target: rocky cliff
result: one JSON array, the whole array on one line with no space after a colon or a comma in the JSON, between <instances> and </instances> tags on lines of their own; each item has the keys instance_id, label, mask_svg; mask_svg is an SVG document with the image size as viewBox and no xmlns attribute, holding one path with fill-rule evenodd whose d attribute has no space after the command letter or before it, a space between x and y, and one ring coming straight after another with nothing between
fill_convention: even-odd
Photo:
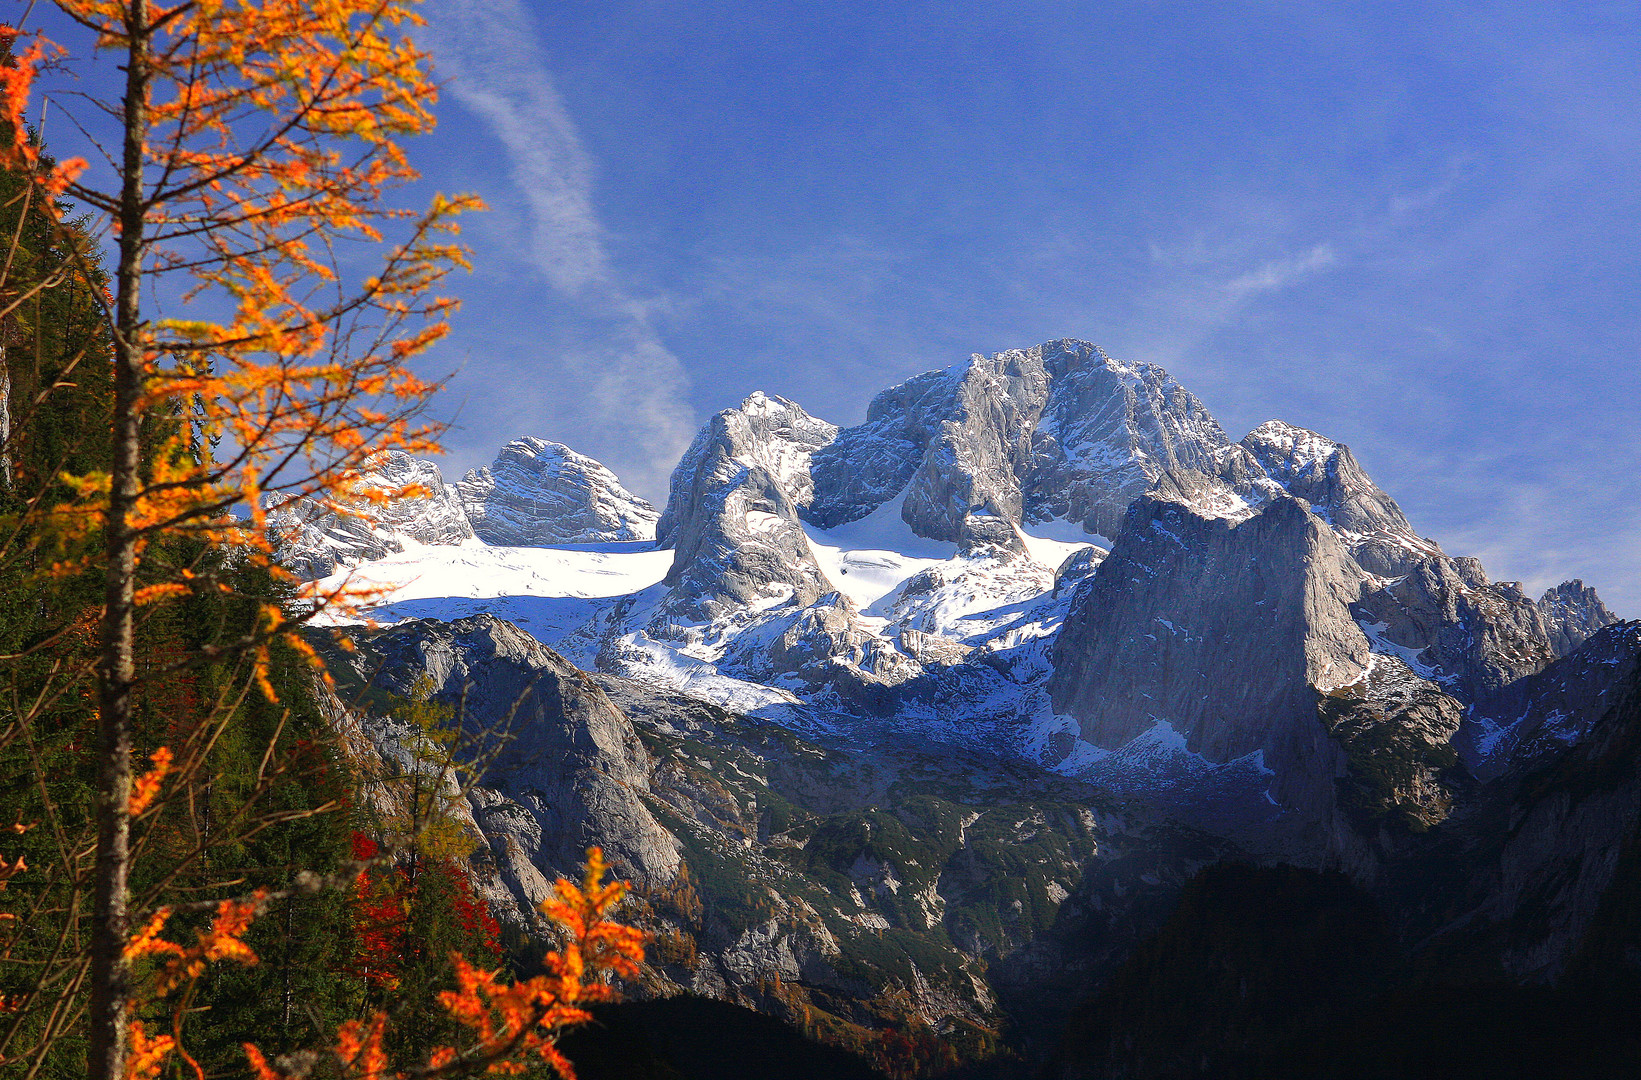
<instances>
[{"instance_id":1,"label":"rocky cliff","mask_svg":"<svg viewBox=\"0 0 1641 1080\"><path fill-rule=\"evenodd\" d=\"M864 424L838 432L835 442L813 454L814 494L805 512L826 528L860 517L905 490L904 518L919 535L960 543L1013 543L1009 525L1061 519L1079 525L1092 535L1115 536L1129 504L1166 473L1191 470L1223 477L1233 490L1257 503L1279 491L1244 450L1232 443L1203 405L1158 366L1119 362L1087 342L1064 340L986 357L920 376L877 395Z\"/></svg>"},{"instance_id":2,"label":"rocky cliff","mask_svg":"<svg viewBox=\"0 0 1641 1080\"><path fill-rule=\"evenodd\" d=\"M458 544L474 538L467 518L436 463L397 451L387 451L373 457L342 495L332 498L270 496L266 503L268 533L282 562L302 577L319 579L345 567L404 551L408 544Z\"/></svg>"},{"instance_id":3,"label":"rocky cliff","mask_svg":"<svg viewBox=\"0 0 1641 1080\"><path fill-rule=\"evenodd\" d=\"M1187 749L1218 762L1263 750L1270 762L1287 759L1297 726L1315 727L1316 690L1353 683L1367 671L1371 645L1348 612L1363 576L1330 530L1299 501L1284 497L1240 519L1205 516L1180 503L1146 495L1132 505L1112 552L1077 595L1054 647L1055 672L1048 685L1057 709L1081 718L1085 737L1097 745L1116 749L1157 724L1168 724L1186 738Z\"/></svg>"},{"instance_id":4,"label":"rocky cliff","mask_svg":"<svg viewBox=\"0 0 1641 1080\"><path fill-rule=\"evenodd\" d=\"M1569 656L1595 633L1620 620L1601 601L1595 590L1579 579L1572 579L1547 590L1536 603L1542 615L1551 647L1557 656Z\"/></svg>"},{"instance_id":5,"label":"rocky cliff","mask_svg":"<svg viewBox=\"0 0 1641 1080\"><path fill-rule=\"evenodd\" d=\"M1434 542L1417 536L1396 502L1369 479L1347 447L1311 431L1274 420L1255 429L1240 442L1269 477L1292 496L1304 500L1335 529L1361 567L1372 574L1391 577L1405 572L1418 562L1442 554Z\"/></svg>"},{"instance_id":6,"label":"rocky cliff","mask_svg":"<svg viewBox=\"0 0 1641 1080\"><path fill-rule=\"evenodd\" d=\"M526 546L644 540L654 539L658 514L649 503L625 490L616 476L596 460L576 453L562 444L527 437L504 445L491 465L467 472L454 488L477 537L490 545Z\"/></svg>"},{"instance_id":7,"label":"rocky cliff","mask_svg":"<svg viewBox=\"0 0 1641 1080\"><path fill-rule=\"evenodd\" d=\"M797 514L797 503L812 496L808 465L811 453L836 435L836 427L814 419L791 402L756 393L739 407L716 415L688 449L672 475L670 499L658 525L658 542L675 550L666 582L673 589L669 609L684 616L708 620L741 608L788 604L805 607L833 588L816 562Z\"/></svg>"},{"instance_id":8,"label":"rocky cliff","mask_svg":"<svg viewBox=\"0 0 1641 1080\"><path fill-rule=\"evenodd\" d=\"M1448 945L1514 979L1559 979L1625 873L1611 855L1641 812L1624 759L1637 638L1579 581L1537 599L1421 535L1344 444L1276 420L1233 442L1198 400L1155 365L1118 361L1086 342L1056 341L926 372L878 394L861 424L839 429L783 399L757 393L710 419L674 471L655 546L575 547L642 524L643 513L599 467L550 444L523 440L459 485L483 541L559 545L529 554L434 539L378 615L398 626L365 636L346 670L402 699L426 679L438 699L512 736L463 798L495 896L528 929L530 898L596 838L643 888L642 918L658 935L650 991L690 989L791 1017L822 1014L842 1032L924 1023L953 1045L1001 1022L1058 1016L1156 928L1194 873L1225 857L1343 870L1428 957ZM351 714L381 755L414 738L380 701ZM437 538L452 496L436 497L404 519ZM329 523L310 547L321 548L347 527Z\"/></svg>"}]
</instances>

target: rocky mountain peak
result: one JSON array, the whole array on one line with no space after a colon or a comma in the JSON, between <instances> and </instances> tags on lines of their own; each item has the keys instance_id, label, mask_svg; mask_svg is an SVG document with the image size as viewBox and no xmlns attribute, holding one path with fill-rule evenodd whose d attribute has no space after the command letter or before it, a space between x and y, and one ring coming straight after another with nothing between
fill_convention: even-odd
<instances>
[{"instance_id":1,"label":"rocky mountain peak","mask_svg":"<svg viewBox=\"0 0 1641 1080\"><path fill-rule=\"evenodd\" d=\"M1326 467L1326 463L1344 446L1316 432L1274 418L1257 427L1242 440L1242 445L1257 453L1261 461L1268 464L1268 472L1279 482L1287 482L1318 466Z\"/></svg>"},{"instance_id":2,"label":"rocky mountain peak","mask_svg":"<svg viewBox=\"0 0 1641 1080\"><path fill-rule=\"evenodd\" d=\"M446 484L438 464L394 449L373 455L349 486L350 493L326 500L307 496L267 496L267 528L281 562L294 572L305 578L321 578L345 567L404 551L408 544L457 544L475 537L461 504ZM380 502L367 498L368 493L395 494L410 491L422 493Z\"/></svg>"},{"instance_id":3,"label":"rocky mountain peak","mask_svg":"<svg viewBox=\"0 0 1641 1080\"><path fill-rule=\"evenodd\" d=\"M1093 754L1146 755L1159 738L1200 767L1248 769L1256 751L1267 769L1315 778L1346 742L1407 722L1427 751L1442 741L1460 710L1534 672L1612 617L1590 590L1571 582L1536 603L1512 583L1493 584L1475 559L1451 558L1415 534L1399 506L1368 477L1345 444L1276 420L1233 443L1204 405L1157 365L1119 361L1088 342L1066 339L970 359L907 379L876 395L863 423L840 429L777 395L757 391L709 420L673 472L667 506L657 521L599 464L546 440L516 440L458 486L482 538L495 542L573 543L632 535L653 519L659 548L642 567L617 566L629 552L551 553L504 600L528 631L603 671L651 676L762 707L831 710L843 729L884 719L1010 748L1037 763L1092 769ZM1444 813L1437 788L1404 777L1427 825ZM1283 779L1276 793L1318 806L1327 801L1326 783L1303 796ZM1082 544L1100 535L1114 540L1112 555ZM544 533L547 518L574 529Z\"/></svg>"},{"instance_id":4,"label":"rocky mountain peak","mask_svg":"<svg viewBox=\"0 0 1641 1080\"><path fill-rule=\"evenodd\" d=\"M1544 620L1548 636L1557 656L1568 656L1600 629L1621 621L1605 605L1594 590L1579 579L1572 579L1547 590L1537 603Z\"/></svg>"},{"instance_id":5,"label":"rocky mountain peak","mask_svg":"<svg viewBox=\"0 0 1641 1080\"><path fill-rule=\"evenodd\" d=\"M659 542L670 545L680 529L687 525L698 508L703 483L732 481L742 471L759 469L793 506L807 505L813 497L810 463L811 456L837 439L838 427L811 416L794 402L756 390L737 407L719 412L699 433L672 473L668 503L656 528Z\"/></svg>"},{"instance_id":6,"label":"rocky mountain peak","mask_svg":"<svg viewBox=\"0 0 1641 1080\"><path fill-rule=\"evenodd\" d=\"M1251 431L1240 443L1266 474L1290 495L1304 499L1338 531L1365 570L1384 577L1405 573L1415 562L1442 554L1435 542L1419 537L1396 502L1369 478L1347 446L1309 430L1274 419Z\"/></svg>"},{"instance_id":7,"label":"rocky mountain peak","mask_svg":"<svg viewBox=\"0 0 1641 1080\"><path fill-rule=\"evenodd\" d=\"M659 514L649 503L626 490L613 472L594 459L577 453L565 445L536 438L520 438L505 445L490 466L469 471L455 487L476 536L487 543L514 546L641 540L654 539Z\"/></svg>"},{"instance_id":8,"label":"rocky mountain peak","mask_svg":"<svg viewBox=\"0 0 1641 1080\"><path fill-rule=\"evenodd\" d=\"M1231 442L1203 404L1155 364L1120 362L1088 342L1066 339L1008 351L917 376L876 396L864 424L839 432L835 441L812 454L813 495L804 516L825 529L864 516L904 490L903 518L919 535L964 545L1017 546L1016 526L1062 520L1095 535L1115 535L1129 504L1166 474L1190 471L1220 477L1243 501L1256 505L1282 493L1246 452Z\"/></svg>"},{"instance_id":9,"label":"rocky mountain peak","mask_svg":"<svg viewBox=\"0 0 1641 1080\"><path fill-rule=\"evenodd\" d=\"M759 393L749 396L739 408L721 411L699 434L672 473L670 498L658 526L658 540L676 552L665 582L673 588L668 610L677 616L712 619L744 605L792 602L805 607L833 589L815 560L798 517L798 506L813 494L808 462L814 451L836 439L837 427L812 417L793 402Z\"/></svg>"},{"instance_id":10,"label":"rocky mountain peak","mask_svg":"<svg viewBox=\"0 0 1641 1080\"><path fill-rule=\"evenodd\" d=\"M1293 763L1295 739L1315 737L1316 689L1353 683L1369 668L1370 643L1349 614L1363 576L1330 529L1299 500L1280 498L1242 520L1209 516L1184 503L1148 494L1135 501L1113 549L1088 584L1078 590L1055 647L1050 691L1056 709L1080 719L1085 739L1115 749L1162 723L1184 737L1187 748L1215 762L1261 750L1273 769Z\"/></svg>"}]
</instances>

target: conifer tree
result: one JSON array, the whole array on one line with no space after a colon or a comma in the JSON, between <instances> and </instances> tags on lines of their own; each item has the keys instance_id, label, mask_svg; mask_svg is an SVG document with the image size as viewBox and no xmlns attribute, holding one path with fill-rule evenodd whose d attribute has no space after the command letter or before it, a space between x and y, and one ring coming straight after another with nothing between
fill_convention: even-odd
<instances>
[{"instance_id":1,"label":"conifer tree","mask_svg":"<svg viewBox=\"0 0 1641 1080\"><path fill-rule=\"evenodd\" d=\"M84 535L100 532L103 594L98 665L98 840L90 982L92 1075L119 1077L126 1055L132 715L138 675L134 650L139 607L172 600L201 588L194 567L152 557L157 536L189 532L208 542L267 550L258 530L263 493L284 482L321 494L341 488L366 454L387 445L426 446L429 433L408 421L430 389L404 363L441 334L450 305L430 290L462 253L436 238L463 204L438 200L389 251L382 269L350 290L332 254L338 240L382 240L383 230L407 215L383 204L386 190L415 178L396 140L431 127L426 59L403 34L416 17L406 3L355 0L186 1L169 6L142 0L66 0L58 6L118 57L126 79L117 99L99 104L115 122L103 152L111 167L103 179L76 160L42 173L37 151L23 134L20 91L41 56L37 42L10 71L11 159L49 195L63 194L104 215L117 245L111 301L112 442L107 460L78 478L79 497L58 509ZM199 441L162 420L183 401L198 404L197 426L226 445L221 457L199 455ZM270 603L256 632L239 644L257 653L257 677L265 694L268 643L288 617ZM156 310L151 298L171 291L195 309ZM251 515L248 531L232 515L237 508Z\"/></svg>"},{"instance_id":2,"label":"conifer tree","mask_svg":"<svg viewBox=\"0 0 1641 1080\"><path fill-rule=\"evenodd\" d=\"M303 494L341 509L417 491L360 493L354 482L372 452L431 449L435 429L417 419L432 386L413 375L406 363L442 335L453 303L434 291L465 253L447 238L473 199L438 197L421 213L392 208L386 194L416 177L399 142L432 127L428 60L407 37L418 18L409 0L57 0L57 6L117 59L125 84L79 121L101 144L95 161L52 162L26 128L34 79L53 52L49 42L0 33L15 61L0 70L0 164L67 253L68 274L88 284L98 275L90 245L75 247L60 208L67 197L93 214L79 232L110 237L115 256L106 291L87 292L103 316L80 361L106 375L106 438L41 479L26 496L32 551L50 537L50 565L30 566L39 581L101 579L100 598L75 610L84 664L48 670L31 717L95 684L95 869L71 880L91 880L89 964L59 1000L87 1011L88 1075L104 1080L150 1075L184 1051L180 1029L200 975L211 962L255 962L245 937L270 894L220 900L190 946L166 936L177 907L162 902L165 884L202 869L222 839L210 819L213 752L252 692L279 709L278 652L314 654L293 631L323 605L349 602L347 589L293 596L264 529L263 499L276 491ZM485 1068L525 1049L556 1065L553 1034L604 993L598 972L632 969L640 938L605 918L623 889L601 884L602 864L593 853L584 885L563 884L551 913L570 930L570 943L539 978L513 986L459 958L443 1005L472 1038L437 1051L415 1074L432 1077ZM204 788L205 825L132 909L135 860L156 852L153 828L135 840L131 824L164 812L167 796ZM191 686L207 699L176 714L201 718L134 768L134 743L144 707ZM385 1017L344 1022L330 1051L345 1074L383 1074ZM190 638L173 620L191 604L214 595L237 601L215 636ZM243 806L267 802L285 765L271 763L285 720L279 719ZM169 1036L132 1021L132 1002L177 1002ZM380 247L381 264L361 277L336 253L360 240ZM290 817L275 809L252 821L237 810L241 838ZM15 291L9 313L52 286L35 282ZM186 647L140 652L168 628ZM280 1075L253 1045L245 1048L259 1076ZM259 576L279 587L246 589Z\"/></svg>"}]
</instances>

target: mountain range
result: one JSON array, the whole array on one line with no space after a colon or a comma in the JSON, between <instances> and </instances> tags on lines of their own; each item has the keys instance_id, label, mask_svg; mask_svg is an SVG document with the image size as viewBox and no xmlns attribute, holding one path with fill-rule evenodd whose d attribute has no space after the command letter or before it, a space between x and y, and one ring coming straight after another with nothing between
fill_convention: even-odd
<instances>
[{"instance_id":1,"label":"mountain range","mask_svg":"<svg viewBox=\"0 0 1641 1080\"><path fill-rule=\"evenodd\" d=\"M455 799L475 848L470 862L492 908L519 935L543 932L533 906L593 842L638 886L634 917L655 934L641 996L693 993L766 1011L829 1043L881 1049L883 1031L906 1033L911 1072L1012 1061L1064 1075L1226 1075L1306 1044L1330 1015L1379 1016L1408 987L1558 994L1596 985L1641 988L1641 922L1623 900L1640 887L1641 624L1621 621L1579 580L1534 597L1420 534L1342 443L1274 419L1234 442L1197 398L1156 365L1118 361L1087 342L1064 340L963 362L881 391L861 424L842 429L762 392L711 418L678 463L659 513L594 460L542 439L519 439L451 485L432 462L383 453L359 485L427 492L374 511L287 500L268 513L285 563L308 579L355 578L384 590L369 623L335 617L313 634L339 678L329 707L361 758L402 759L418 736L394 711L421 686L457 708L474 744L505 734ZM1336 993L1307 994L1288 1024L1229 1025L1179 1059L1154 1010L1116 1031L1094 1003L1144 977L1147 964L1232 910L1279 911L1319 904L1363 943ZM1398 959L1362 967L1361 950Z\"/></svg>"}]
</instances>

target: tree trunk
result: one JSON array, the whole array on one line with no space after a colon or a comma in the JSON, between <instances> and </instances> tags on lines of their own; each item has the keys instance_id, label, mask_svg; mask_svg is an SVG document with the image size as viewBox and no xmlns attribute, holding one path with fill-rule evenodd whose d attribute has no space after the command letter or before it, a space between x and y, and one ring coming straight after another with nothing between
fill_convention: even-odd
<instances>
[{"instance_id":1,"label":"tree trunk","mask_svg":"<svg viewBox=\"0 0 1641 1080\"><path fill-rule=\"evenodd\" d=\"M10 489L12 485L12 458L11 383L5 345L0 343L0 488Z\"/></svg>"},{"instance_id":2,"label":"tree trunk","mask_svg":"<svg viewBox=\"0 0 1641 1080\"><path fill-rule=\"evenodd\" d=\"M124 953L128 935L127 898L129 865L132 687L134 680L134 600L137 540L131 520L139 490L141 410L144 370L140 307L144 228L143 159L147 120L149 26L146 0L129 0L127 10L126 86L124 95L122 182L119 217L119 259L116 278L116 321L113 348L115 408L109 503L105 525L106 571L99 671L99 733L98 831L92 935L89 1077L93 1080L123 1080L127 1048L130 977Z\"/></svg>"}]
</instances>

